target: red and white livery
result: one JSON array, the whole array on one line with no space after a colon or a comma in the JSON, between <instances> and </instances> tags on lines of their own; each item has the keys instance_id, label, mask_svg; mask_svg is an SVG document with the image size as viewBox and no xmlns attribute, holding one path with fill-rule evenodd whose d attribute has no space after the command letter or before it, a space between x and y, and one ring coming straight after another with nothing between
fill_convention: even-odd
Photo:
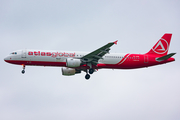
<instances>
[{"instance_id":1,"label":"red and white livery","mask_svg":"<svg viewBox=\"0 0 180 120\"><path fill-rule=\"evenodd\" d=\"M117 44L117 41L113 42L111 42L96 50L92 52L87 53L85 52L63 51L41 50L33 50L29 49L19 50L13 52L3 60L7 61L6 62L19 65L22 65L23 67L22 73L24 74L25 72L25 66L31 65L31 66L35 65L36 66L55 66L62 67L62 74L65 75L69 76L70 75L74 75L81 72L82 71L86 72L86 74L85 78L89 80L91 74L98 69L106 68L109 69L132 69L146 67L162 64L174 61L175 61L175 59L171 57L176 53L173 53L167 54L169 49L172 34L167 33L162 36L162 37L152 48L148 53L142 54L133 54L127 53L129 54L117 53L109 53L111 45Z\"/></svg>"}]
</instances>

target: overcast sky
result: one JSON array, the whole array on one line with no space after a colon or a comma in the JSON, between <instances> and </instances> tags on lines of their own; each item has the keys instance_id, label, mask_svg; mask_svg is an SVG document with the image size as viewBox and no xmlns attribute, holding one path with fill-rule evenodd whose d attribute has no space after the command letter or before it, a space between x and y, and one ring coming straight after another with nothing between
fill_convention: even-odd
<instances>
[{"instance_id":1,"label":"overcast sky","mask_svg":"<svg viewBox=\"0 0 180 120\"><path fill-rule=\"evenodd\" d=\"M93 0L89 1L75 0L17 0L1 0L0 3L0 87L0 120L80 120L171 120L180 120L180 58L179 54L180 48L180 0L120 0ZM173 35L169 51L169 53L178 52L175 56L176 61L171 63L152 67L132 70L116 70L104 69L94 73L88 81L84 79L85 72L74 76L63 76L59 67L47 67L27 66L25 75L21 75L22 66L9 64L4 62L4 58L12 51L26 48L31 49L81 51L92 51L112 41L118 40L118 45L114 45L110 52L115 53L147 53L151 48L161 37L165 33L172 33Z\"/></svg>"}]
</instances>

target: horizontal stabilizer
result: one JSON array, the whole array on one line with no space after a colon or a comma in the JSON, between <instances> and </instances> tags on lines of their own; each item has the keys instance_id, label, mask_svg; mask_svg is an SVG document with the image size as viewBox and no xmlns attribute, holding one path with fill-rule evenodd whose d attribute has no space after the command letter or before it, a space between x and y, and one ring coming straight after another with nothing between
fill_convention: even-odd
<instances>
[{"instance_id":1,"label":"horizontal stabilizer","mask_svg":"<svg viewBox=\"0 0 180 120\"><path fill-rule=\"evenodd\" d=\"M171 53L169 54L164 56L156 59L156 60L160 62L161 61L169 59L171 57L177 53Z\"/></svg>"}]
</instances>

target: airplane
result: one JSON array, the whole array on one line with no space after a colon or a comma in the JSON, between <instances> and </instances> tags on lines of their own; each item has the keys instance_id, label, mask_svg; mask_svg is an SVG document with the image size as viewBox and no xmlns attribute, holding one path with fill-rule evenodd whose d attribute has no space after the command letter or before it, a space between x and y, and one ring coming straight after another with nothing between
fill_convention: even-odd
<instances>
[{"instance_id":1,"label":"airplane","mask_svg":"<svg viewBox=\"0 0 180 120\"><path fill-rule=\"evenodd\" d=\"M110 47L117 43L119 41L111 42L109 43L92 52L87 53L87 52L62 51L54 50L38 50L26 49L14 51L8 56L4 59L4 61L12 64L22 65L23 67L22 74L26 73L25 72L25 66L51 66L62 67L62 75L69 76L77 74L82 72L82 71L86 72L85 79L89 80L91 74L95 72L100 69L131 69L147 67L157 65L164 64L170 62L175 61L175 59L171 57L177 53L173 53L167 54L169 49L172 34L170 33L165 33L159 40L150 50L150 51L144 54L133 54L127 53L129 54L119 53L109 53L110 49Z\"/></svg>"}]
</instances>

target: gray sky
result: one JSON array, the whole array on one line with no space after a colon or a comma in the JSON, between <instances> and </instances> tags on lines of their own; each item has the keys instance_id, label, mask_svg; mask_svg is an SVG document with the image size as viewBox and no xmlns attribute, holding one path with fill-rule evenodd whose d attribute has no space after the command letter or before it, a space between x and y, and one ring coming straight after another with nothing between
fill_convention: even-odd
<instances>
[{"instance_id":1,"label":"gray sky","mask_svg":"<svg viewBox=\"0 0 180 120\"><path fill-rule=\"evenodd\" d=\"M180 58L178 51L180 51L180 33L179 35L180 27L180 0L151 0L147 1L141 0L135 1L120 0L100 1L96 0L90 1L69 0L65 2L60 0L53 0L49 1L45 0L1 0L0 3L0 66L0 120L47 120L51 119L56 120L93 120L161 120L180 120L180 73L179 75L180 67ZM114 41L118 39L118 45L114 45L110 52L123 53L147 53L165 32L173 33L173 35L169 52L177 52L178 54L175 55L176 61L171 63L152 67L132 70L100 70L92 75L90 80L86 81L84 77L85 73L69 77L63 76L61 74L60 68L56 67L43 67L27 66L25 75L21 75L22 66L7 64L3 60L11 51L25 48L34 49L40 49L78 51L92 51L104 45L109 42Z\"/></svg>"}]
</instances>

